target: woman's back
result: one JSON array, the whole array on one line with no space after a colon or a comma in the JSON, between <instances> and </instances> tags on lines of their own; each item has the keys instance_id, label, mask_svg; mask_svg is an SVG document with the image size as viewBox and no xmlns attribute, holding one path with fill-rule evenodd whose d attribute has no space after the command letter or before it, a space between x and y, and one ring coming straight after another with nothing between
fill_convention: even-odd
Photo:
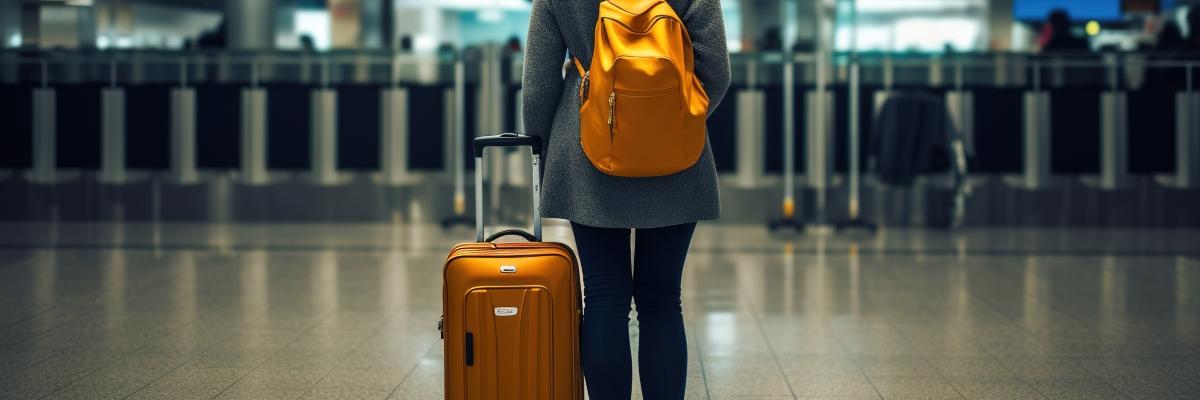
<instances>
[{"instance_id":1,"label":"woman's back","mask_svg":"<svg viewBox=\"0 0 1200 400\"><path fill-rule=\"evenodd\" d=\"M579 110L581 105L579 97L580 77L574 71L563 77L563 63L568 52L587 66L591 59L595 26L601 1L533 0L526 50L523 81L523 112L526 134L541 137L548 142L543 187L542 213L545 217L565 219L598 227L651 228L718 218L720 208L715 166L708 144L694 166L672 175L650 178L624 178L607 175L595 169L584 154L580 143ZM729 82L729 66L719 0L666 0L682 20L690 36L695 60L694 72L708 92L710 113L721 102ZM639 4L653 0L613 0L619 3Z\"/></svg>"}]
</instances>

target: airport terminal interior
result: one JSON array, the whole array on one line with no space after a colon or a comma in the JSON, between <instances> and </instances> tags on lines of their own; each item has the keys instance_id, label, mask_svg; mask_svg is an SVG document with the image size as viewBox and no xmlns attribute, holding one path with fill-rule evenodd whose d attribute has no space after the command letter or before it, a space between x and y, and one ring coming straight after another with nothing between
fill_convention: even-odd
<instances>
[{"instance_id":1,"label":"airport terminal interior","mask_svg":"<svg viewBox=\"0 0 1200 400\"><path fill-rule=\"evenodd\" d=\"M691 241L681 280L688 399L1200 399L1200 88L1200 0L719 0L731 70L729 91L705 124L720 195L720 219L700 222ZM540 0L0 0L0 399L453 399L442 322L447 256L455 245L476 240L477 217L489 233L531 225L537 164L527 148L491 148L475 159L472 138L508 132L524 133L522 74L531 10ZM547 218L541 239L578 248L570 222ZM635 306L630 316L634 398L644 398L637 363L641 331ZM476 398L510 398L476 391Z\"/></svg>"}]
</instances>

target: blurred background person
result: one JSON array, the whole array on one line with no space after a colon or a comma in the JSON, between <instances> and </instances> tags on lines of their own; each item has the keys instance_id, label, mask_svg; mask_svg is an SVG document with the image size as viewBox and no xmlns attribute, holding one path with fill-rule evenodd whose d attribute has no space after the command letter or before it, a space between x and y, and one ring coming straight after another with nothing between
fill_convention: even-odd
<instances>
[{"instance_id":1,"label":"blurred background person","mask_svg":"<svg viewBox=\"0 0 1200 400\"><path fill-rule=\"evenodd\" d=\"M1046 24L1043 27L1042 35L1039 39L1040 48L1042 52L1079 51L1089 51L1089 46L1088 41L1082 38L1076 37L1072 31L1072 27L1070 15L1066 10L1060 9L1056 9L1049 14Z\"/></svg>"}]
</instances>

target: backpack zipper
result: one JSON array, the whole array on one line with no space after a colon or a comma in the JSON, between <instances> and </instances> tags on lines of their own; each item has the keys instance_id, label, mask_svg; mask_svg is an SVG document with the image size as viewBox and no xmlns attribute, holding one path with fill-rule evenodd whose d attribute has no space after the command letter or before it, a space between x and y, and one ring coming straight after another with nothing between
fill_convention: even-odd
<instances>
[{"instance_id":1,"label":"backpack zipper","mask_svg":"<svg viewBox=\"0 0 1200 400\"><path fill-rule=\"evenodd\" d=\"M589 83L590 77L590 71L586 71L583 76L581 83L580 81L579 95L582 100L586 99L588 94L587 91Z\"/></svg>"},{"instance_id":2,"label":"backpack zipper","mask_svg":"<svg viewBox=\"0 0 1200 400\"><path fill-rule=\"evenodd\" d=\"M615 102L615 91L611 92L608 100L609 111L608 116L608 124L610 128L610 137L611 135L611 129L614 124Z\"/></svg>"}]
</instances>

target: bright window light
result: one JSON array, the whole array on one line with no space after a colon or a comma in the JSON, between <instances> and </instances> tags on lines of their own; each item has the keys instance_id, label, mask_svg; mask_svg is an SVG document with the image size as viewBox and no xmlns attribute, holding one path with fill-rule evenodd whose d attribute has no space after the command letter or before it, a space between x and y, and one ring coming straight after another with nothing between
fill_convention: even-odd
<instances>
[{"instance_id":1,"label":"bright window light","mask_svg":"<svg viewBox=\"0 0 1200 400\"><path fill-rule=\"evenodd\" d=\"M502 11L498 9L485 9L477 11L476 15L477 21L485 23L497 23L503 21L504 15Z\"/></svg>"},{"instance_id":2,"label":"bright window light","mask_svg":"<svg viewBox=\"0 0 1200 400\"><path fill-rule=\"evenodd\" d=\"M331 44L331 23L328 11L304 10L295 11L294 20L296 35L309 35L313 40L314 48L318 50L326 50L330 48Z\"/></svg>"},{"instance_id":3,"label":"bright window light","mask_svg":"<svg viewBox=\"0 0 1200 400\"><path fill-rule=\"evenodd\" d=\"M943 50L948 44L958 51L974 49L980 32L980 23L969 19L914 19L897 20L894 30L894 50L900 51L911 50L929 51L934 52Z\"/></svg>"},{"instance_id":4,"label":"bright window light","mask_svg":"<svg viewBox=\"0 0 1200 400\"><path fill-rule=\"evenodd\" d=\"M840 51L847 51L853 48L862 51L899 51L941 52L949 46L955 51L972 51L981 48L987 10L987 0L857 0L857 31L851 26L854 10L850 8L851 2L839 2L837 30L835 34L835 48Z\"/></svg>"},{"instance_id":5,"label":"bright window light","mask_svg":"<svg viewBox=\"0 0 1200 400\"><path fill-rule=\"evenodd\" d=\"M22 38L19 33L12 33L8 38L7 43L9 47L21 47Z\"/></svg>"},{"instance_id":6,"label":"bright window light","mask_svg":"<svg viewBox=\"0 0 1200 400\"><path fill-rule=\"evenodd\" d=\"M986 0L857 0L857 7L860 13L881 12L901 12L924 11L937 11L960 10L969 9L975 7L982 7L986 5Z\"/></svg>"},{"instance_id":7,"label":"bright window light","mask_svg":"<svg viewBox=\"0 0 1200 400\"><path fill-rule=\"evenodd\" d=\"M418 34L413 37L413 47L415 51L423 52L436 50L437 46L437 40L434 35L426 34Z\"/></svg>"}]
</instances>

